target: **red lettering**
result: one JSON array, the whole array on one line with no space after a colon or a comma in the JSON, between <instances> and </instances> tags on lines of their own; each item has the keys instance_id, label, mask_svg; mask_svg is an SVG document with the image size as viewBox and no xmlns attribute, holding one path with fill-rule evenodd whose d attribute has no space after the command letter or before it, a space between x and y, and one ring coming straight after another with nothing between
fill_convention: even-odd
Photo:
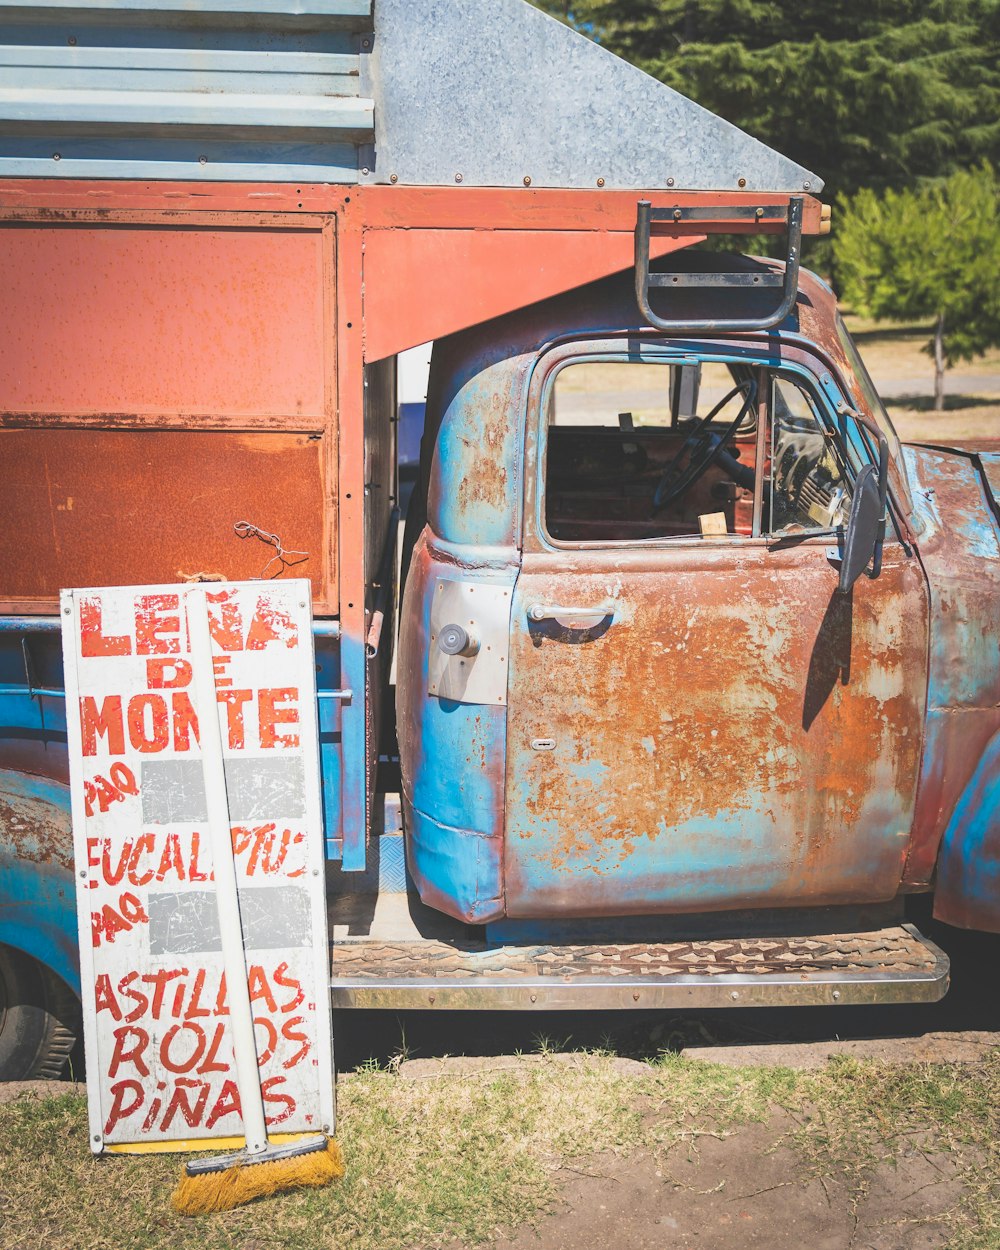
<instances>
[{"instance_id":1,"label":"red lettering","mask_svg":"<svg viewBox=\"0 0 1000 1250\"><path fill-rule=\"evenodd\" d=\"M290 1069L300 1062L309 1052L311 1048L311 1044L307 1034L300 1029L295 1029L295 1025L305 1025L304 1017L296 1016L283 1022L281 1030L282 1037L288 1041L301 1043L300 1048L282 1064L283 1068Z\"/></svg>"},{"instance_id":2,"label":"red lettering","mask_svg":"<svg viewBox=\"0 0 1000 1250\"><path fill-rule=\"evenodd\" d=\"M255 1027L262 1027L267 1037L267 1041L263 1049L257 1044L258 1067L264 1067L272 1057L279 1037L277 1028L269 1018L264 1016L254 1017L253 1023Z\"/></svg>"},{"instance_id":3,"label":"red lettering","mask_svg":"<svg viewBox=\"0 0 1000 1250\"><path fill-rule=\"evenodd\" d=\"M206 1017L210 1015L210 1010L200 1007L200 1002L206 978L206 970L202 968L197 970L187 1008L185 1012L185 1019L189 1020L198 1017Z\"/></svg>"},{"instance_id":4,"label":"red lettering","mask_svg":"<svg viewBox=\"0 0 1000 1250\"><path fill-rule=\"evenodd\" d=\"M111 985L110 978L107 974L100 974L96 977L95 986L95 996L96 1012L99 1013L103 1010L108 1011L116 1021L121 1021L122 1013Z\"/></svg>"},{"instance_id":5,"label":"red lettering","mask_svg":"<svg viewBox=\"0 0 1000 1250\"><path fill-rule=\"evenodd\" d=\"M204 1061L199 1065L198 1072L202 1075L213 1072L226 1072L230 1065L217 1061L217 1055L225 1035L225 1025L220 1022L216 1025L213 1037L208 1047Z\"/></svg>"},{"instance_id":6,"label":"red lettering","mask_svg":"<svg viewBox=\"0 0 1000 1250\"><path fill-rule=\"evenodd\" d=\"M80 602L81 655L85 658L92 658L131 654L131 639L127 636L103 635L102 608L100 599L83 597Z\"/></svg>"},{"instance_id":7,"label":"red lettering","mask_svg":"<svg viewBox=\"0 0 1000 1250\"><path fill-rule=\"evenodd\" d=\"M113 868L110 857L110 839L104 839L101 858L101 873L103 881L107 884L114 886L120 884L127 870L132 846L131 841L127 840L121 850L117 867Z\"/></svg>"},{"instance_id":8,"label":"red lettering","mask_svg":"<svg viewBox=\"0 0 1000 1250\"><path fill-rule=\"evenodd\" d=\"M109 1137L120 1121L129 1117L143 1105L144 1095L142 1085L135 1079L126 1079L114 1083L110 1088L112 1099L112 1105L104 1129L104 1136ZM132 1094L132 1102L126 1106L126 1096Z\"/></svg>"},{"instance_id":9,"label":"red lettering","mask_svg":"<svg viewBox=\"0 0 1000 1250\"><path fill-rule=\"evenodd\" d=\"M266 1115L266 1122L270 1127L281 1123L287 1119L294 1113L296 1104L293 1098L286 1093L274 1092L276 1087L285 1083L286 1079L284 1076L275 1076L261 1083L261 1092L265 1107L265 1113L267 1104L275 1104L285 1107L280 1114Z\"/></svg>"},{"instance_id":10,"label":"red lettering","mask_svg":"<svg viewBox=\"0 0 1000 1250\"><path fill-rule=\"evenodd\" d=\"M217 614L209 610L209 627L212 638L224 652L237 652L243 650L242 635L242 620L238 603L232 601L230 592L222 592L217 594L207 593L206 598L210 605L216 605L219 610Z\"/></svg>"},{"instance_id":11,"label":"red lettering","mask_svg":"<svg viewBox=\"0 0 1000 1250\"><path fill-rule=\"evenodd\" d=\"M179 635L180 631L179 598L177 594L141 596L135 603L135 618L136 654L141 655L178 655L180 650Z\"/></svg>"},{"instance_id":12,"label":"red lettering","mask_svg":"<svg viewBox=\"0 0 1000 1250\"><path fill-rule=\"evenodd\" d=\"M276 1013L278 1008L263 968L258 965L252 965L248 974L248 981L251 1003L263 999L272 1013Z\"/></svg>"},{"instance_id":13,"label":"red lettering","mask_svg":"<svg viewBox=\"0 0 1000 1250\"><path fill-rule=\"evenodd\" d=\"M130 700L128 707L128 717L129 737L133 748L142 753L160 752L169 745L169 732L167 706L163 696L151 693L134 695Z\"/></svg>"},{"instance_id":14,"label":"red lettering","mask_svg":"<svg viewBox=\"0 0 1000 1250\"><path fill-rule=\"evenodd\" d=\"M149 1043L149 1035L145 1029L135 1026L124 1025L114 1030L114 1047L108 1070L108 1079L114 1079L122 1063L132 1063L139 1076L149 1076L149 1069L143 1057L145 1051ZM126 1042L131 1034L133 1041L131 1049L127 1049Z\"/></svg>"},{"instance_id":15,"label":"red lettering","mask_svg":"<svg viewBox=\"0 0 1000 1250\"><path fill-rule=\"evenodd\" d=\"M263 650L272 642L284 643L287 648L292 649L298 644L298 628L284 610L260 597L257 604L256 612L247 635L246 646L247 651Z\"/></svg>"},{"instance_id":16,"label":"red lettering","mask_svg":"<svg viewBox=\"0 0 1000 1250\"><path fill-rule=\"evenodd\" d=\"M93 944L95 948L100 946L102 938L109 943L113 943L118 933L131 931L132 925L109 904L105 904L98 912L92 913L92 934Z\"/></svg>"},{"instance_id":17,"label":"red lettering","mask_svg":"<svg viewBox=\"0 0 1000 1250\"><path fill-rule=\"evenodd\" d=\"M168 1130L178 1109L189 1127L194 1128L200 1125L206 1107L209 1091L209 1085L190 1078L179 1077L175 1083L174 1091L169 1101L161 1126L161 1131ZM187 1094L187 1089L197 1089L199 1092L193 1106L192 1106Z\"/></svg>"},{"instance_id":18,"label":"red lettering","mask_svg":"<svg viewBox=\"0 0 1000 1250\"><path fill-rule=\"evenodd\" d=\"M136 841L129 856L128 871L128 879L130 884L140 887L146 886L153 878L155 872L150 868L146 868L143 872L139 872L139 862L142 855L153 852L155 845L155 837L149 833L143 833Z\"/></svg>"},{"instance_id":19,"label":"red lettering","mask_svg":"<svg viewBox=\"0 0 1000 1250\"><path fill-rule=\"evenodd\" d=\"M280 987L294 991L293 997L281 1006L280 1011L286 1013L292 1010L304 1001L304 992L299 981L285 975L289 970L288 962L281 962L274 971L273 980Z\"/></svg>"},{"instance_id":20,"label":"red lettering","mask_svg":"<svg viewBox=\"0 0 1000 1250\"><path fill-rule=\"evenodd\" d=\"M180 881L185 879L184 865L181 850L179 835L175 833L167 835L156 876L157 882L162 882L169 873L174 872Z\"/></svg>"},{"instance_id":21,"label":"red lettering","mask_svg":"<svg viewBox=\"0 0 1000 1250\"><path fill-rule=\"evenodd\" d=\"M215 1004L214 1012L215 1016L228 1015L228 1010L226 988L226 978L224 972L220 978L220 982Z\"/></svg>"},{"instance_id":22,"label":"red lettering","mask_svg":"<svg viewBox=\"0 0 1000 1250\"><path fill-rule=\"evenodd\" d=\"M299 981L285 975L289 970L288 962L283 962L274 970L273 980L280 987L294 991L293 997L281 1006L280 1011L286 1013L292 1010L304 1001L304 992Z\"/></svg>"},{"instance_id":23,"label":"red lettering","mask_svg":"<svg viewBox=\"0 0 1000 1250\"><path fill-rule=\"evenodd\" d=\"M239 690L229 689L217 693L217 701L226 705L228 729L228 743L231 750L243 749L245 745L245 733L243 705L252 699L254 693L250 690Z\"/></svg>"},{"instance_id":24,"label":"red lettering","mask_svg":"<svg viewBox=\"0 0 1000 1250\"><path fill-rule=\"evenodd\" d=\"M200 741L197 717L189 696L186 691L175 691L172 695L173 729L175 751L186 751L190 749L190 740L192 733L196 743Z\"/></svg>"},{"instance_id":25,"label":"red lettering","mask_svg":"<svg viewBox=\"0 0 1000 1250\"><path fill-rule=\"evenodd\" d=\"M163 1003L164 993L169 982L186 975L189 971L185 968L174 970L160 969L153 973L143 974L142 979L143 983L153 986L152 1007L152 1014L154 1019L160 1019Z\"/></svg>"},{"instance_id":26,"label":"red lettering","mask_svg":"<svg viewBox=\"0 0 1000 1250\"><path fill-rule=\"evenodd\" d=\"M217 1099L206 1121L206 1128L211 1129L224 1116L231 1114L241 1115L241 1107L238 1089L235 1082L231 1079L227 1079L223 1083Z\"/></svg>"},{"instance_id":27,"label":"red lettering","mask_svg":"<svg viewBox=\"0 0 1000 1250\"><path fill-rule=\"evenodd\" d=\"M284 734L276 732L276 726L283 724L298 724L299 718L297 706L277 706L281 704L296 703L299 692L294 688L263 688L258 693L258 704L261 748L286 747L298 747L300 736L296 733Z\"/></svg>"},{"instance_id":28,"label":"red lettering","mask_svg":"<svg viewBox=\"0 0 1000 1250\"><path fill-rule=\"evenodd\" d=\"M228 687L232 686L232 678L229 673L229 667L232 657L228 655L221 656L213 656L212 661L216 688Z\"/></svg>"},{"instance_id":29,"label":"red lettering","mask_svg":"<svg viewBox=\"0 0 1000 1250\"><path fill-rule=\"evenodd\" d=\"M192 676L191 664L186 659L149 659L146 663L147 686L150 690L171 689L189 686Z\"/></svg>"},{"instance_id":30,"label":"red lettering","mask_svg":"<svg viewBox=\"0 0 1000 1250\"><path fill-rule=\"evenodd\" d=\"M148 917L139 898L130 892L126 892L119 897L119 908L124 918L132 923L148 923Z\"/></svg>"},{"instance_id":31,"label":"red lettering","mask_svg":"<svg viewBox=\"0 0 1000 1250\"><path fill-rule=\"evenodd\" d=\"M80 701L82 748L84 756L92 756L97 754L97 739L107 736L107 747L109 755L120 755L125 753L124 728L121 695L109 695L103 699L100 711L97 710L96 701L93 696L83 696Z\"/></svg>"},{"instance_id":32,"label":"red lettering","mask_svg":"<svg viewBox=\"0 0 1000 1250\"><path fill-rule=\"evenodd\" d=\"M189 867L188 877L191 882L203 882L209 880L209 875L201 871L199 867L200 841L200 832L194 831L191 836L191 857Z\"/></svg>"},{"instance_id":33,"label":"red lettering","mask_svg":"<svg viewBox=\"0 0 1000 1250\"><path fill-rule=\"evenodd\" d=\"M162 1104L161 1098L157 1095L153 1099L142 1125L142 1132L148 1133L158 1117ZM160 1093L166 1089L166 1083L162 1081L157 1081L157 1089Z\"/></svg>"},{"instance_id":34,"label":"red lettering","mask_svg":"<svg viewBox=\"0 0 1000 1250\"><path fill-rule=\"evenodd\" d=\"M206 1036L201 1026L195 1023L184 1022L171 1026L164 1035L159 1048L159 1059L164 1068L174 1073L186 1073L191 1071L201 1059L206 1045ZM187 1059L179 1060L171 1051L171 1045L179 1033L188 1031L193 1034L193 1049Z\"/></svg>"},{"instance_id":35,"label":"red lettering","mask_svg":"<svg viewBox=\"0 0 1000 1250\"><path fill-rule=\"evenodd\" d=\"M118 993L124 997L128 998L135 1002L136 1006L129 1011L124 1017L124 1021L128 1023L136 1020L146 1013L149 1003L149 999L142 991L132 987L139 977L138 972L132 971L121 979L118 985Z\"/></svg>"}]
</instances>

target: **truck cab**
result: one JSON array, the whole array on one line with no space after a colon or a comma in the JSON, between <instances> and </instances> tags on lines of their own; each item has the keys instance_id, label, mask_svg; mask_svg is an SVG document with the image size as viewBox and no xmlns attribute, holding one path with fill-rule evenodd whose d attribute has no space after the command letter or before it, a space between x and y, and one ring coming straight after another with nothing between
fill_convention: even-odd
<instances>
[{"instance_id":1,"label":"truck cab","mask_svg":"<svg viewBox=\"0 0 1000 1250\"><path fill-rule=\"evenodd\" d=\"M988 454L902 447L825 283L802 272L794 307L776 328L758 333L725 333L725 318L761 307L756 291L740 302L729 286L690 286L686 304L673 297L671 316L718 325L712 335L667 334L641 317L631 274L593 285L448 341L435 359L423 460L428 514L412 550L401 619L401 666L420 677L398 687L399 731L411 870L424 901L468 923L876 905L938 885L938 913L956 922L996 925L995 893L971 886L967 865L976 823L941 802L941 750L956 751L958 734L995 732L995 663L986 656L961 691L954 682L958 604L969 658L986 650L998 567L972 553L997 550ZM728 280L781 272L775 263L732 256L722 267ZM718 257L684 253L670 259L674 277L705 276ZM943 480L963 527L927 511ZM962 770L952 754L947 783L952 795L975 783L972 759Z\"/></svg>"}]
</instances>

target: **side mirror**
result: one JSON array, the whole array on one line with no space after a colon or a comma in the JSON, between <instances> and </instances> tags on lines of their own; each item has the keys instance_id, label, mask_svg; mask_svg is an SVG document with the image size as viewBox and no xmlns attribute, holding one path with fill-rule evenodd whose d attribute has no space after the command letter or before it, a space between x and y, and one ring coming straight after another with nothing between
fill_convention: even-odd
<instances>
[{"instance_id":1,"label":"side mirror","mask_svg":"<svg viewBox=\"0 0 1000 1250\"><path fill-rule=\"evenodd\" d=\"M881 551L884 534L885 504L885 465L880 465L880 473L869 463L861 468L856 479L844 544L838 589L842 593L848 593L867 566L874 560L874 576L878 575L881 565Z\"/></svg>"}]
</instances>

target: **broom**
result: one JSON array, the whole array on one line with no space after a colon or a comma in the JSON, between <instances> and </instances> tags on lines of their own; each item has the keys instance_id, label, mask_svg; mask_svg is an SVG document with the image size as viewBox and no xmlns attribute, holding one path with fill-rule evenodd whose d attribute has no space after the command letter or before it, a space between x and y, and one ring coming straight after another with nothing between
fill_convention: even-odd
<instances>
[{"instance_id":1,"label":"broom","mask_svg":"<svg viewBox=\"0 0 1000 1250\"><path fill-rule=\"evenodd\" d=\"M338 1144L320 1133L287 1144L271 1145L268 1141L254 1034L223 758L205 590L193 587L186 595L190 643L207 804L207 823L214 867L215 886L233 1040L236 1075L246 1144L242 1152L189 1162L170 1200L176 1212L195 1215L230 1209L258 1198L295 1188L324 1185L345 1172Z\"/></svg>"}]
</instances>

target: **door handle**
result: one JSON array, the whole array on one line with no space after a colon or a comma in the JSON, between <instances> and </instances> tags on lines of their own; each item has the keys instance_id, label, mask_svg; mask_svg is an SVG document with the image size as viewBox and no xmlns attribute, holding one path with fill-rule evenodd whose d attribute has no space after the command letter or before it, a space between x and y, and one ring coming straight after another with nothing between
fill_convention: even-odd
<instances>
[{"instance_id":1,"label":"door handle","mask_svg":"<svg viewBox=\"0 0 1000 1250\"><path fill-rule=\"evenodd\" d=\"M614 606L599 605L594 607L584 607L553 605L547 605L536 603L529 608L527 612L529 620L536 622L553 619L576 621L583 620L599 620L609 617L614 618Z\"/></svg>"}]
</instances>

